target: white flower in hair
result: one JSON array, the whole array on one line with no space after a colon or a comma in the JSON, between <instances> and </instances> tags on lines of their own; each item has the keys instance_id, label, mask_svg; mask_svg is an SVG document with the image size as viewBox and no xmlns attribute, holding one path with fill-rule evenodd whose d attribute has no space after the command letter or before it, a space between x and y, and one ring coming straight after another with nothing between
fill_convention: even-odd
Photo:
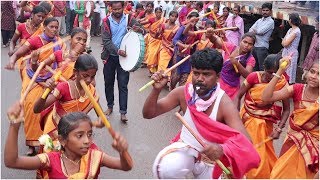
<instances>
[{"instance_id":1,"label":"white flower in hair","mask_svg":"<svg viewBox=\"0 0 320 180\"><path fill-rule=\"evenodd\" d=\"M43 134L45 135L40 136L40 138L38 139L40 143L40 144L44 146L44 150L46 151L50 151L54 149L54 147L53 142L51 138L48 134Z\"/></svg>"}]
</instances>

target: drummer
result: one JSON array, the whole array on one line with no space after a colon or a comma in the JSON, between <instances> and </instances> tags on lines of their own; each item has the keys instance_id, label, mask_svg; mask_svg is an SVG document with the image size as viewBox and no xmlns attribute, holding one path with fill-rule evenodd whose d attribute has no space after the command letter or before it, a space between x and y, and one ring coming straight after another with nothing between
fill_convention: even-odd
<instances>
[{"instance_id":1,"label":"drummer","mask_svg":"<svg viewBox=\"0 0 320 180\"><path fill-rule=\"evenodd\" d=\"M108 108L105 112L106 115L110 115L113 111L114 99L114 90L115 74L117 74L118 87L119 93L119 104L121 116L120 115L120 120L125 123L129 120L126 118L127 110L128 92L129 72L123 70L119 63L119 56L126 57L126 51L120 48L121 41L127 32L127 28L130 27L134 31L140 33L145 34L144 28L135 20L131 14L126 15L123 13L124 7L124 1L111 1L112 12L110 16L106 17L103 21L102 36L103 46L103 50L101 56L104 61L104 69L103 69L105 85L105 92Z\"/></svg>"}]
</instances>

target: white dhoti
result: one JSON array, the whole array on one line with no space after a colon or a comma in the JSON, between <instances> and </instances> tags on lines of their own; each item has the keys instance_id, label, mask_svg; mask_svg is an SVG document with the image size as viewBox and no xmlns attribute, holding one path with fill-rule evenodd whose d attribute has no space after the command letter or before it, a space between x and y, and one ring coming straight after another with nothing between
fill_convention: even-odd
<instances>
[{"instance_id":1,"label":"white dhoti","mask_svg":"<svg viewBox=\"0 0 320 180\"><path fill-rule=\"evenodd\" d=\"M164 148L157 156L153 165L153 173L156 178L165 179L171 179L176 178L183 179L192 177L198 179L212 179L213 165L205 163L202 161L197 160L200 155L199 151L186 144L182 142L176 142Z\"/></svg>"}]
</instances>

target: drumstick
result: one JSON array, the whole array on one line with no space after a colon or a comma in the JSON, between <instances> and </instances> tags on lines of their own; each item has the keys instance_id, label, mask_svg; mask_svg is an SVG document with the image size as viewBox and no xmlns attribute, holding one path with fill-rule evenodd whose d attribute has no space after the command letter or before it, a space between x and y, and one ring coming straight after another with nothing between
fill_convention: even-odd
<instances>
[{"instance_id":1,"label":"drumstick","mask_svg":"<svg viewBox=\"0 0 320 180\"><path fill-rule=\"evenodd\" d=\"M56 74L57 72L53 70L50 66L46 65L45 69L46 67L46 71L47 70L53 74ZM59 80L66 82L67 80L61 75L59 78Z\"/></svg>"},{"instance_id":2,"label":"drumstick","mask_svg":"<svg viewBox=\"0 0 320 180\"><path fill-rule=\"evenodd\" d=\"M268 138L261 142L255 145L255 148L258 148L262 145L274 139L272 137L268 137Z\"/></svg>"},{"instance_id":3,"label":"drumstick","mask_svg":"<svg viewBox=\"0 0 320 180\"><path fill-rule=\"evenodd\" d=\"M51 42L42 47L38 49L40 52L40 53L44 51L46 51L50 49L59 44L69 40L71 37L72 36L67 36L63 38L54 43ZM26 56L22 59L23 61L31 58L31 54Z\"/></svg>"},{"instance_id":4,"label":"drumstick","mask_svg":"<svg viewBox=\"0 0 320 180\"><path fill-rule=\"evenodd\" d=\"M46 99L48 95L51 91L51 89L50 88L46 88L45 92L43 93L41 97L42 99ZM56 82L58 80L62 73L63 72L59 71L54 75L54 81Z\"/></svg>"},{"instance_id":5,"label":"drumstick","mask_svg":"<svg viewBox=\"0 0 320 180\"><path fill-rule=\"evenodd\" d=\"M196 41L192 44L191 45L190 49L192 47L198 43L199 43L199 40ZM182 50L181 53L183 53L189 49L189 48L186 48Z\"/></svg>"},{"instance_id":6,"label":"drumstick","mask_svg":"<svg viewBox=\"0 0 320 180\"><path fill-rule=\"evenodd\" d=\"M113 138L115 138L115 133L108 120L107 119L107 118L103 112L100 106L96 101L94 97L90 91L88 87L84 81L85 80L80 80L80 83L85 92L89 98L96 111L98 115L102 120L105 126L108 130L112 137ZM127 161L130 167L134 166L133 165L133 162L131 157L128 152L129 151L124 151L123 154L123 156Z\"/></svg>"},{"instance_id":7,"label":"drumstick","mask_svg":"<svg viewBox=\"0 0 320 180\"><path fill-rule=\"evenodd\" d=\"M228 27L224 28L214 29L213 32L217 31L228 30L236 29L239 27ZM206 31L208 30L200 30L198 31L194 31L195 34L204 33L208 32Z\"/></svg>"},{"instance_id":8,"label":"drumstick","mask_svg":"<svg viewBox=\"0 0 320 180\"><path fill-rule=\"evenodd\" d=\"M223 40L222 39L222 44L224 47L228 55L230 56L230 53L225 44ZM233 66L234 68L236 73L238 73L239 72L237 67L234 63Z\"/></svg>"},{"instance_id":9,"label":"drumstick","mask_svg":"<svg viewBox=\"0 0 320 180\"><path fill-rule=\"evenodd\" d=\"M165 71L164 74L165 75L170 72L177 67L187 60L189 59L190 55L187 56L183 59L181 60L170 68ZM139 92L143 91L145 89L155 83L155 81L153 80L149 82L139 89Z\"/></svg>"},{"instance_id":10,"label":"drumstick","mask_svg":"<svg viewBox=\"0 0 320 180\"><path fill-rule=\"evenodd\" d=\"M175 114L176 116L188 130L200 144L204 147L208 146L199 138L199 137L192 129L184 119L177 111ZM225 167L223 163L218 159L216 160L214 160L218 165L224 172L226 175L230 175L230 176L232 175L229 169Z\"/></svg>"}]
</instances>

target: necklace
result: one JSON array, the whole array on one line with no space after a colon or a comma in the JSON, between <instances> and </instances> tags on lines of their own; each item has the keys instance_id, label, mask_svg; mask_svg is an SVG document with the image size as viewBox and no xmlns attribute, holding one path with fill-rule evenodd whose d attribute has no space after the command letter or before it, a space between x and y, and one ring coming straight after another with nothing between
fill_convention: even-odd
<instances>
[{"instance_id":1,"label":"necklace","mask_svg":"<svg viewBox=\"0 0 320 180\"><path fill-rule=\"evenodd\" d=\"M318 102L318 97L314 98L313 96L313 98L308 95L307 90L307 86L306 86L304 94L306 99L309 100L313 101Z\"/></svg>"},{"instance_id":2,"label":"necklace","mask_svg":"<svg viewBox=\"0 0 320 180\"><path fill-rule=\"evenodd\" d=\"M63 153L62 154L67 160L75 165L78 165L81 159L77 160L79 161L74 161L70 159Z\"/></svg>"},{"instance_id":3,"label":"necklace","mask_svg":"<svg viewBox=\"0 0 320 180\"><path fill-rule=\"evenodd\" d=\"M83 96L81 96L80 92L77 86L75 81L74 80L74 84L79 95L79 100L78 98L79 102L86 102L84 101L88 98L86 94Z\"/></svg>"}]
</instances>

